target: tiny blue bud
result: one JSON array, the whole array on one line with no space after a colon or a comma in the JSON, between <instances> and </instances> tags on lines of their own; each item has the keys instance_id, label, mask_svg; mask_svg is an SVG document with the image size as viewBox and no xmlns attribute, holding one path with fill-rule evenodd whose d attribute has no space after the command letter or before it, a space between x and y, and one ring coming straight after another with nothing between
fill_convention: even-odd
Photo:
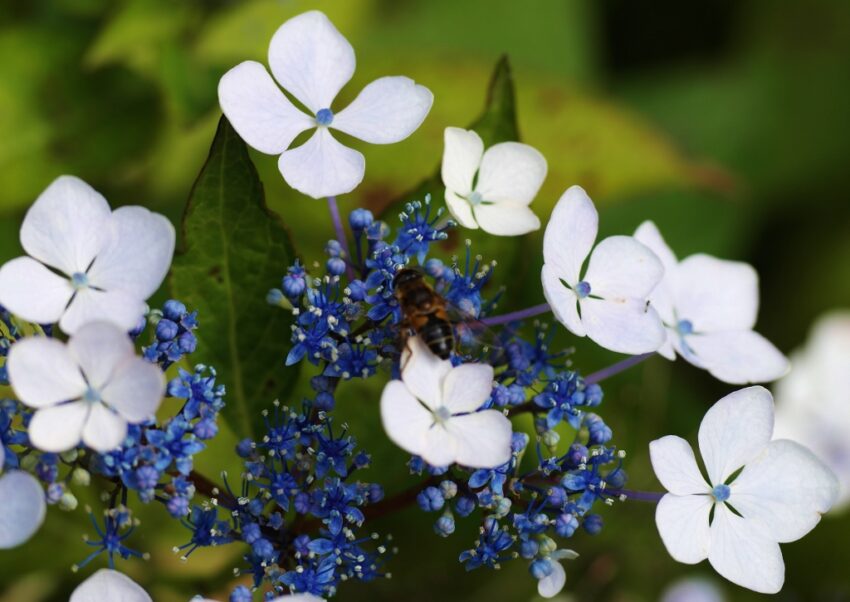
<instances>
[{"instance_id":1,"label":"tiny blue bud","mask_svg":"<svg viewBox=\"0 0 850 602\"><path fill-rule=\"evenodd\" d=\"M436 534L443 537L447 537L455 531L455 522L453 516L450 514L445 514L439 518L434 525L434 530Z\"/></svg>"},{"instance_id":2,"label":"tiny blue bud","mask_svg":"<svg viewBox=\"0 0 850 602\"><path fill-rule=\"evenodd\" d=\"M326 268L329 274L333 276L339 276L343 274L346 269L346 265L344 260L338 257L330 257L326 263Z\"/></svg>"},{"instance_id":3,"label":"tiny blue bud","mask_svg":"<svg viewBox=\"0 0 850 602\"><path fill-rule=\"evenodd\" d=\"M425 489L417 495L417 502L421 509L426 512L438 511L444 507L445 500L442 494L438 488L431 486Z\"/></svg>"},{"instance_id":4,"label":"tiny blue bud","mask_svg":"<svg viewBox=\"0 0 850 602\"><path fill-rule=\"evenodd\" d=\"M157 324L156 329L156 336L159 341L169 341L175 338L179 332L179 328L178 324L171 320L163 317Z\"/></svg>"},{"instance_id":5,"label":"tiny blue bud","mask_svg":"<svg viewBox=\"0 0 850 602\"><path fill-rule=\"evenodd\" d=\"M591 287L589 283L585 281L580 281L575 287L574 291L580 300L581 299L587 297L591 291Z\"/></svg>"},{"instance_id":6,"label":"tiny blue bud","mask_svg":"<svg viewBox=\"0 0 850 602\"><path fill-rule=\"evenodd\" d=\"M358 208L353 210L349 216L349 222L351 229L356 232L367 229L374 221L374 215L367 209Z\"/></svg>"},{"instance_id":7,"label":"tiny blue bud","mask_svg":"<svg viewBox=\"0 0 850 602\"><path fill-rule=\"evenodd\" d=\"M168 319L176 322L180 321L187 312L187 308L182 302L175 300L168 300L163 306L163 316Z\"/></svg>"},{"instance_id":8,"label":"tiny blue bud","mask_svg":"<svg viewBox=\"0 0 850 602\"><path fill-rule=\"evenodd\" d=\"M334 396L330 393L326 391L323 391L316 394L315 404L317 409L323 411L329 411L333 410L335 405L335 401Z\"/></svg>"},{"instance_id":9,"label":"tiny blue bud","mask_svg":"<svg viewBox=\"0 0 850 602\"><path fill-rule=\"evenodd\" d=\"M725 484L720 484L713 487L712 494L716 501L720 503L724 502L728 500L731 494L731 490L729 486Z\"/></svg>"},{"instance_id":10,"label":"tiny blue bud","mask_svg":"<svg viewBox=\"0 0 850 602\"><path fill-rule=\"evenodd\" d=\"M457 484L453 481L449 480L445 480L440 483L440 490L442 494L445 499L451 499L455 497L458 491Z\"/></svg>"},{"instance_id":11,"label":"tiny blue bud","mask_svg":"<svg viewBox=\"0 0 850 602\"><path fill-rule=\"evenodd\" d=\"M584 517L582 525L587 532L592 535L595 535L601 532L603 525L602 517L597 514L591 514Z\"/></svg>"},{"instance_id":12,"label":"tiny blue bud","mask_svg":"<svg viewBox=\"0 0 850 602\"><path fill-rule=\"evenodd\" d=\"M552 572L554 570L550 560L543 558L545 559L538 559L532 562L529 567L529 571L535 579L539 580L549 576Z\"/></svg>"},{"instance_id":13,"label":"tiny blue bud","mask_svg":"<svg viewBox=\"0 0 850 602\"><path fill-rule=\"evenodd\" d=\"M237 586L231 594L229 598L229 602L252 602L253 598L253 594L251 592L247 587L243 586Z\"/></svg>"},{"instance_id":14,"label":"tiny blue bud","mask_svg":"<svg viewBox=\"0 0 850 602\"><path fill-rule=\"evenodd\" d=\"M252 454L254 447L253 441L249 438L240 440L236 447L236 451L239 456L243 458L247 458Z\"/></svg>"},{"instance_id":15,"label":"tiny blue bud","mask_svg":"<svg viewBox=\"0 0 850 602\"><path fill-rule=\"evenodd\" d=\"M269 290L266 296L266 302L270 305L276 306L281 304L284 298L283 292L280 289L274 288Z\"/></svg>"},{"instance_id":16,"label":"tiny blue bud","mask_svg":"<svg viewBox=\"0 0 850 602\"><path fill-rule=\"evenodd\" d=\"M520 547L520 554L523 558L530 559L534 558L537 555L539 547L536 541L532 539L526 539L521 542Z\"/></svg>"},{"instance_id":17,"label":"tiny blue bud","mask_svg":"<svg viewBox=\"0 0 850 602\"><path fill-rule=\"evenodd\" d=\"M689 335L693 333L693 325L691 321L686 319L681 319L677 324L676 329L678 333L682 336Z\"/></svg>"},{"instance_id":18,"label":"tiny blue bud","mask_svg":"<svg viewBox=\"0 0 850 602\"><path fill-rule=\"evenodd\" d=\"M333 121L334 115L330 108L323 108L318 111L315 118L317 125L326 127L330 125Z\"/></svg>"},{"instance_id":19,"label":"tiny blue bud","mask_svg":"<svg viewBox=\"0 0 850 602\"><path fill-rule=\"evenodd\" d=\"M360 280L353 280L348 284L349 296L354 302L362 301L367 298L368 292L366 284Z\"/></svg>"}]
</instances>

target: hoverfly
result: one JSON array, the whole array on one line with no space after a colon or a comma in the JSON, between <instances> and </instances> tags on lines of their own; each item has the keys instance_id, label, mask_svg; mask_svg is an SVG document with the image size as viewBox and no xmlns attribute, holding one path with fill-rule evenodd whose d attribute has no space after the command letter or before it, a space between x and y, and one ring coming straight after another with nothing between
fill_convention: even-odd
<instances>
[{"instance_id":1,"label":"hoverfly","mask_svg":"<svg viewBox=\"0 0 850 602\"><path fill-rule=\"evenodd\" d=\"M395 275L393 281L394 292L403 316L401 336L405 339L412 330L438 358L448 359L455 346L455 334L448 313L446 300L426 281L424 272L415 268L402 268Z\"/></svg>"}]
</instances>

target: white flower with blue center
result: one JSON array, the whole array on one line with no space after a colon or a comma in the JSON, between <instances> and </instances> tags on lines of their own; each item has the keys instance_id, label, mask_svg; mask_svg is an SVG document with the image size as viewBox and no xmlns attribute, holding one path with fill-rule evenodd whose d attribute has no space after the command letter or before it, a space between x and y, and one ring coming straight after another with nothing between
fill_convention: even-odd
<instances>
[{"instance_id":1,"label":"white flower with blue center","mask_svg":"<svg viewBox=\"0 0 850 602\"><path fill-rule=\"evenodd\" d=\"M649 248L629 236L610 236L594 247L598 231L598 214L591 200L580 186L572 186L563 194L553 211L544 236L544 264L541 275L544 294L556 318L577 336L587 336L602 347L622 353L641 354L656 351L665 340L665 332L659 316L648 300L649 294L662 279L664 270L660 261ZM582 267L589 255L588 265L582 276Z\"/></svg>"},{"instance_id":2,"label":"white flower with blue center","mask_svg":"<svg viewBox=\"0 0 850 602\"><path fill-rule=\"evenodd\" d=\"M18 470L14 470L0 476L0 545L0 549L6 549L15 547L29 540L40 527L44 520L46 511L45 494L37 479L29 474ZM0 442L0 474L4 471L5 449Z\"/></svg>"},{"instance_id":3,"label":"white flower with blue center","mask_svg":"<svg viewBox=\"0 0 850 602\"><path fill-rule=\"evenodd\" d=\"M174 227L165 217L138 206L126 206L112 211L106 200L90 186L75 176L60 176L45 190L27 212L20 231L21 244L28 255L7 261L0 269L0 303L14 314L30 322L45 324L58 323L64 332L72 334L84 324L96 320L111 321L127 332L137 325L146 308L145 301L159 288L171 264L175 241Z\"/></svg>"},{"instance_id":4,"label":"white flower with blue center","mask_svg":"<svg viewBox=\"0 0 850 602\"><path fill-rule=\"evenodd\" d=\"M793 371L775 384L776 408L776 436L796 441L810 448L838 477L841 491L832 512L846 510L850 505L850 421L850 310L832 311L819 318L812 329L805 347L792 355Z\"/></svg>"},{"instance_id":5,"label":"white flower with blue center","mask_svg":"<svg viewBox=\"0 0 850 602\"><path fill-rule=\"evenodd\" d=\"M716 403L704 416L698 434L699 446L707 474L707 481L701 473L690 445L681 437L667 436L650 443L651 462L656 475L668 492L660 501L656 510L656 522L661 538L672 557L679 562L695 564L707 559L718 573L734 583L761 593L777 593L784 583L784 564L779 544L795 541L810 532L834 503L838 494L838 483L833 473L805 447L789 440L773 440L774 406L770 391L755 385L732 393Z\"/></svg>"},{"instance_id":6,"label":"white flower with blue center","mask_svg":"<svg viewBox=\"0 0 850 602\"><path fill-rule=\"evenodd\" d=\"M101 569L87 579L75 589L68 602L152 602L151 598L144 589L127 576L117 571L109 569Z\"/></svg>"},{"instance_id":7,"label":"white flower with blue center","mask_svg":"<svg viewBox=\"0 0 850 602\"><path fill-rule=\"evenodd\" d=\"M531 146L516 142L506 142L495 144L485 151L483 142L476 132L449 126L444 133L444 153L442 161L442 179L446 187L445 198L448 209L462 227L473 229L479 228L491 234L511 237L540 229L540 220L529 207L546 177L547 163L542 154Z\"/></svg>"},{"instance_id":8,"label":"white flower with blue center","mask_svg":"<svg viewBox=\"0 0 850 602\"><path fill-rule=\"evenodd\" d=\"M654 223L646 221L637 230L634 236L658 256L665 268L664 278L648 297L662 319L666 329L666 340L657 352L671 360L678 354L695 366L705 369L718 379L732 384L744 384L773 381L788 372L789 361L773 344L753 330L759 307L758 274L746 263L723 260L704 254L693 255L679 262L662 237Z\"/></svg>"},{"instance_id":9,"label":"white flower with blue center","mask_svg":"<svg viewBox=\"0 0 850 602\"><path fill-rule=\"evenodd\" d=\"M32 446L47 452L62 452L75 448L81 441L98 452L106 452L118 447L126 437L128 423L139 423L153 417L165 393L165 378L161 368L136 355L132 341L123 330L108 322L92 322L79 329L66 344L56 339L42 336L28 337L15 342L10 348L6 364L11 386L22 403L36 410L29 424L28 435Z\"/></svg>"},{"instance_id":10,"label":"white flower with blue center","mask_svg":"<svg viewBox=\"0 0 850 602\"><path fill-rule=\"evenodd\" d=\"M374 144L389 144L403 140L415 131L427 116L433 102L433 94L426 88L403 76L382 77L368 84L348 107L338 112L332 110L332 103L340 90L351 78L355 69L354 49L324 14L318 11L309 11L286 21L275 33L270 44L268 59L272 74L280 85L310 112L303 112L289 100L263 65L255 61L246 61L231 69L220 80L218 94L222 110L240 136L251 146L261 152L280 156L278 166L286 182L298 191L315 198L339 195L350 192L363 180L366 160L362 154L338 142L330 133L330 128ZM315 132L304 145L289 149L298 134L314 128Z\"/></svg>"},{"instance_id":11,"label":"white flower with blue center","mask_svg":"<svg viewBox=\"0 0 850 602\"><path fill-rule=\"evenodd\" d=\"M381 416L384 427L390 439L409 453L421 456L429 465L441 467L456 463L472 468L494 468L507 462L511 457L512 428L509 419L497 410L478 410L491 394L493 383L493 367L486 364L463 364L454 368L449 360L440 360L418 338L409 339L409 350L400 358L403 369L402 380L391 380L384 388L381 399Z\"/></svg>"}]
</instances>

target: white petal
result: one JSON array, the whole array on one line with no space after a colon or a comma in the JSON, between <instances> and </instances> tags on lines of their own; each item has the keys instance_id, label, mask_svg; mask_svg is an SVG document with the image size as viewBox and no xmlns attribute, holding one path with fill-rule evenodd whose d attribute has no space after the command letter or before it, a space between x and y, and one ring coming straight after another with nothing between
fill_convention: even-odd
<instances>
[{"instance_id":1,"label":"white petal","mask_svg":"<svg viewBox=\"0 0 850 602\"><path fill-rule=\"evenodd\" d=\"M706 494L711 490L701 475L692 449L688 442L678 436L665 436L650 443L650 456L653 469L659 481L670 492L677 495Z\"/></svg>"},{"instance_id":2,"label":"white petal","mask_svg":"<svg viewBox=\"0 0 850 602\"><path fill-rule=\"evenodd\" d=\"M763 524L765 534L781 543L791 542L801 538L815 527L823 514L829 510L837 499L839 488L835 475L806 448L792 441L777 440L771 442L763 453L747 465L731 486L732 492L729 503L748 520L755 520Z\"/></svg>"},{"instance_id":3,"label":"white petal","mask_svg":"<svg viewBox=\"0 0 850 602\"><path fill-rule=\"evenodd\" d=\"M166 383L165 376L160 368L140 357L134 356L128 358L116 366L107 384L100 392L103 400L114 409L127 421L131 423L138 423L154 416L159 406L165 392Z\"/></svg>"},{"instance_id":4,"label":"white petal","mask_svg":"<svg viewBox=\"0 0 850 602\"><path fill-rule=\"evenodd\" d=\"M597 235L598 227L598 214L591 200L580 186L572 186L561 196L552 213L544 235L544 261L563 279L572 287L579 283L581 266L589 254Z\"/></svg>"},{"instance_id":5,"label":"white petal","mask_svg":"<svg viewBox=\"0 0 850 602\"><path fill-rule=\"evenodd\" d=\"M110 216L110 208L104 197L82 180L73 176L60 176L45 189L28 211L21 227L20 237L23 248L31 256L71 276L74 272L85 272L101 247L105 233L105 224Z\"/></svg>"},{"instance_id":6,"label":"white petal","mask_svg":"<svg viewBox=\"0 0 850 602\"><path fill-rule=\"evenodd\" d=\"M458 451L457 447L458 443L455 437L441 425L435 424L426 432L423 449L420 455L429 465L440 467L447 466L455 462Z\"/></svg>"},{"instance_id":7,"label":"white petal","mask_svg":"<svg viewBox=\"0 0 850 602\"><path fill-rule=\"evenodd\" d=\"M320 127L306 143L296 148L284 152L279 159L278 167L287 183L293 188L313 198L319 198L344 194L353 191L362 180L365 172L365 159L361 153L339 143L325 127Z\"/></svg>"},{"instance_id":8,"label":"white petal","mask_svg":"<svg viewBox=\"0 0 850 602\"><path fill-rule=\"evenodd\" d=\"M443 405L442 392L443 382L452 367L450 360L442 360L430 351L417 335L408 339L407 346L401 357L402 375L402 380L412 394L429 408L434 410Z\"/></svg>"},{"instance_id":9,"label":"white petal","mask_svg":"<svg viewBox=\"0 0 850 602\"><path fill-rule=\"evenodd\" d=\"M578 336L586 336L586 331L578 312L578 299L574 292L563 283L556 272L556 269L548 264L544 264L541 273L541 277L544 295L555 316L569 331Z\"/></svg>"},{"instance_id":10,"label":"white petal","mask_svg":"<svg viewBox=\"0 0 850 602\"><path fill-rule=\"evenodd\" d=\"M560 562L552 561L552 571L549 575L538 581L538 594L544 598L551 598L557 595L564 587L566 580L566 574L564 569Z\"/></svg>"},{"instance_id":11,"label":"white petal","mask_svg":"<svg viewBox=\"0 0 850 602\"><path fill-rule=\"evenodd\" d=\"M30 539L35 532L39 529L44 520L46 512L46 505L44 492L38 480L30 474L15 470L0 477L0 506L2 510L0 514L0 549L6 549L15 547Z\"/></svg>"},{"instance_id":12,"label":"white petal","mask_svg":"<svg viewBox=\"0 0 850 602\"><path fill-rule=\"evenodd\" d=\"M629 354L642 354L656 351L666 341L666 333L660 318L655 310L644 301L636 299L627 299L619 301L585 298L580 301L581 318L588 337L601 346L612 351Z\"/></svg>"},{"instance_id":13,"label":"white petal","mask_svg":"<svg viewBox=\"0 0 850 602\"><path fill-rule=\"evenodd\" d=\"M135 295L139 300L146 300L159 288L171 265L175 243L175 229L169 220L163 216L139 206L128 206L117 209L113 214L110 224L108 241L97 257L88 275L91 285L108 291L119 290Z\"/></svg>"},{"instance_id":14,"label":"white petal","mask_svg":"<svg viewBox=\"0 0 850 602\"><path fill-rule=\"evenodd\" d=\"M93 404L82 433L82 441L90 448L101 453L107 452L119 447L126 437L127 431L127 422L123 418L100 403Z\"/></svg>"},{"instance_id":15,"label":"white petal","mask_svg":"<svg viewBox=\"0 0 850 602\"><path fill-rule=\"evenodd\" d=\"M54 405L60 402L79 398L86 391L86 384L72 355L63 343L55 339L42 336L32 336L15 342L10 348L6 365L11 385L21 402L31 407L37 408Z\"/></svg>"},{"instance_id":16,"label":"white petal","mask_svg":"<svg viewBox=\"0 0 850 602\"><path fill-rule=\"evenodd\" d=\"M380 401L382 423L389 438L401 448L415 455L420 455L424 449L426 436L429 429L434 422L432 414L413 396L403 382L399 380L391 380L384 388Z\"/></svg>"},{"instance_id":17,"label":"white petal","mask_svg":"<svg viewBox=\"0 0 850 602\"><path fill-rule=\"evenodd\" d=\"M497 410L486 410L462 416L453 416L448 422L448 430L455 438L457 449L455 459L456 463L472 468L495 468L507 462L511 456L511 449L512 427L509 419Z\"/></svg>"},{"instance_id":18,"label":"white petal","mask_svg":"<svg viewBox=\"0 0 850 602\"><path fill-rule=\"evenodd\" d=\"M475 131L454 127L447 127L444 132L444 151L441 170L443 183L451 191L459 195L468 196L472 191L473 181L480 164L484 150L483 142L480 137ZM469 227L461 221L462 225Z\"/></svg>"},{"instance_id":19,"label":"white petal","mask_svg":"<svg viewBox=\"0 0 850 602\"><path fill-rule=\"evenodd\" d=\"M68 343L68 349L85 376L90 386L100 391L102 387L109 382L116 368L135 356L135 352L133 344L127 333L110 323L104 322L90 322L78 330L70 339Z\"/></svg>"},{"instance_id":20,"label":"white petal","mask_svg":"<svg viewBox=\"0 0 850 602\"><path fill-rule=\"evenodd\" d=\"M770 594L779 592L784 582L784 564L779 546L775 541L766 538L746 520L735 515L723 504L717 504L711 529L711 548L709 552L709 560L714 569L722 576L736 584L760 593Z\"/></svg>"},{"instance_id":21,"label":"white petal","mask_svg":"<svg viewBox=\"0 0 850 602\"><path fill-rule=\"evenodd\" d=\"M5 448L1 443L0 445L0 472L1 474L4 468L5 458Z\"/></svg>"},{"instance_id":22,"label":"white petal","mask_svg":"<svg viewBox=\"0 0 850 602\"><path fill-rule=\"evenodd\" d=\"M679 318L691 321L696 332L709 332L721 330L750 330L755 324L759 301L757 272L747 263L722 260L707 255L699 254L684 259L678 266L672 283L676 308Z\"/></svg>"},{"instance_id":23,"label":"white petal","mask_svg":"<svg viewBox=\"0 0 850 602\"><path fill-rule=\"evenodd\" d=\"M67 451L75 447L80 443L84 426L89 414L90 403L82 401L73 402L41 409L35 412L29 426L28 434L31 444L35 447L44 451L57 453Z\"/></svg>"},{"instance_id":24,"label":"white petal","mask_svg":"<svg viewBox=\"0 0 850 602\"><path fill-rule=\"evenodd\" d=\"M73 294L73 289L68 279L59 276L40 263L28 257L18 257L7 262L0 269L0 303L12 313L27 321L42 324L52 324L59 320Z\"/></svg>"},{"instance_id":25,"label":"white petal","mask_svg":"<svg viewBox=\"0 0 850 602\"><path fill-rule=\"evenodd\" d=\"M540 220L530 208L522 204L505 201L492 204L480 204L473 208L474 215L481 229L488 233L500 236L514 236L526 234L540 229Z\"/></svg>"},{"instance_id":26,"label":"white petal","mask_svg":"<svg viewBox=\"0 0 850 602\"><path fill-rule=\"evenodd\" d=\"M656 525L663 542L668 552L674 560L688 564L697 564L708 557L710 545L710 535L709 516L713 500L710 495L693 495L679 496L667 493L659 502L656 509Z\"/></svg>"},{"instance_id":27,"label":"white petal","mask_svg":"<svg viewBox=\"0 0 850 602\"><path fill-rule=\"evenodd\" d=\"M221 79L218 88L219 101L223 112L236 131L250 146L266 154L280 154L287 149L299 133L316 126L315 119L298 109L286 98L263 65L254 61L246 61L229 70Z\"/></svg>"},{"instance_id":28,"label":"white petal","mask_svg":"<svg viewBox=\"0 0 850 602\"><path fill-rule=\"evenodd\" d=\"M269 63L272 72L279 83L314 113L329 107L339 91L351 78L355 69L355 52L349 43L322 12L313 10L303 13L288 20L276 31L270 43L269 54Z\"/></svg>"},{"instance_id":29,"label":"white petal","mask_svg":"<svg viewBox=\"0 0 850 602\"><path fill-rule=\"evenodd\" d=\"M726 599L721 591L713 582L699 578L687 578L687 577L678 581L664 591L661 602L726 602Z\"/></svg>"},{"instance_id":30,"label":"white petal","mask_svg":"<svg viewBox=\"0 0 850 602\"><path fill-rule=\"evenodd\" d=\"M372 144L386 144L398 142L410 136L423 122L433 103L433 94L429 89L404 76L388 76L377 79L366 86L351 104L334 116L331 127Z\"/></svg>"},{"instance_id":31,"label":"white petal","mask_svg":"<svg viewBox=\"0 0 850 602\"><path fill-rule=\"evenodd\" d=\"M612 236L605 239L598 244L591 255L584 280L590 284L590 294L607 299L620 299L629 297L645 299L661 280L664 274L664 268L657 256L647 247L632 237L624 236Z\"/></svg>"},{"instance_id":32,"label":"white petal","mask_svg":"<svg viewBox=\"0 0 850 602\"><path fill-rule=\"evenodd\" d=\"M773 429L774 406L771 394L767 389L759 386L753 386L733 392L715 403L705 415L701 423L698 436L700 451L712 486L723 483L731 474L752 460L761 453L770 441Z\"/></svg>"},{"instance_id":33,"label":"white petal","mask_svg":"<svg viewBox=\"0 0 850 602\"><path fill-rule=\"evenodd\" d=\"M508 201L524 205L531 203L539 190L546 176L547 170L546 160L540 152L531 146L516 142L503 142L488 148L482 157L478 180L475 190L481 194L484 200L493 202Z\"/></svg>"},{"instance_id":34,"label":"white petal","mask_svg":"<svg viewBox=\"0 0 850 602\"><path fill-rule=\"evenodd\" d=\"M666 324L675 326L675 318L673 292L671 288L672 276L678 265L677 258L664 240L656 226L652 221L644 221L635 232L634 238L646 246L658 257L664 268L664 276L650 294L650 300Z\"/></svg>"},{"instance_id":35,"label":"white petal","mask_svg":"<svg viewBox=\"0 0 850 602\"><path fill-rule=\"evenodd\" d=\"M677 331L673 328L665 326L666 336L665 341L657 351L658 354L672 361L676 359L676 350L675 341L678 336ZM650 296L650 302L652 306L657 308L652 301ZM663 322L664 320L658 311L660 319L661 317Z\"/></svg>"},{"instance_id":36,"label":"white petal","mask_svg":"<svg viewBox=\"0 0 850 602\"><path fill-rule=\"evenodd\" d=\"M696 355L699 361L713 376L725 382L736 384L744 384L773 381L785 375L790 369L790 362L776 347L761 335L751 330L696 334L686 337L685 341Z\"/></svg>"},{"instance_id":37,"label":"white petal","mask_svg":"<svg viewBox=\"0 0 850 602\"><path fill-rule=\"evenodd\" d=\"M78 291L62 317L59 324L64 332L72 335L80 328L89 323L99 321L106 321L114 324L126 333L138 324L146 309L144 302L138 296L121 290L101 291L89 288Z\"/></svg>"},{"instance_id":38,"label":"white petal","mask_svg":"<svg viewBox=\"0 0 850 602\"><path fill-rule=\"evenodd\" d=\"M493 386L493 367L483 363L468 363L452 368L445 377L442 384L442 401L444 406L450 410L452 414L456 414L476 411L491 394Z\"/></svg>"},{"instance_id":39,"label":"white petal","mask_svg":"<svg viewBox=\"0 0 850 602\"><path fill-rule=\"evenodd\" d=\"M466 199L462 198L447 188L445 192L445 196L446 204L451 214L461 226L470 229L478 229L478 225L474 217L471 204Z\"/></svg>"},{"instance_id":40,"label":"white petal","mask_svg":"<svg viewBox=\"0 0 850 602\"><path fill-rule=\"evenodd\" d=\"M151 597L137 584L128 577L121 573L110 569L101 569L95 573L74 590L69 601L70 602L152 602Z\"/></svg>"}]
</instances>

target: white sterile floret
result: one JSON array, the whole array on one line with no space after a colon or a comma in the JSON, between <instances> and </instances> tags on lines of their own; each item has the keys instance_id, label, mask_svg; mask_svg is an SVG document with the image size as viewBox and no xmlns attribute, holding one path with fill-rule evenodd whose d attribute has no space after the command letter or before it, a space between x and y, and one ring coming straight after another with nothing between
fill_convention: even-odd
<instances>
[{"instance_id":1,"label":"white sterile floret","mask_svg":"<svg viewBox=\"0 0 850 602\"><path fill-rule=\"evenodd\" d=\"M796 441L810 448L838 476L841 491L832 512L847 509L850 505L850 416L850 310L831 312L819 318L812 329L805 347L792 355L793 371L775 384L776 408L776 436Z\"/></svg>"},{"instance_id":2,"label":"white sterile floret","mask_svg":"<svg viewBox=\"0 0 850 602\"><path fill-rule=\"evenodd\" d=\"M384 388L381 399L381 414L384 427L391 440L410 453L420 456L432 466L445 466L456 463L473 468L494 468L507 462L511 456L511 422L500 412L492 409L477 411L490 395L493 387L493 367L486 364L463 364L454 368L449 360L440 360L416 336L409 341L410 351L403 354L401 361L403 367L402 380L391 380Z\"/></svg>"},{"instance_id":3,"label":"white sterile floret","mask_svg":"<svg viewBox=\"0 0 850 602\"><path fill-rule=\"evenodd\" d=\"M152 602L151 598L144 589L127 576L117 571L109 569L100 569L77 587L70 597L69 602Z\"/></svg>"},{"instance_id":4,"label":"white sterile floret","mask_svg":"<svg viewBox=\"0 0 850 602\"><path fill-rule=\"evenodd\" d=\"M354 49L321 11L310 11L287 20L277 31L270 42L268 60L274 79L261 63L247 60L228 71L220 81L218 91L221 108L237 132L249 145L266 154L280 155L278 166L286 182L295 189L314 198L343 194L351 191L364 179L365 161L363 154L338 142L330 133L331 128L373 144L390 144L405 139L419 127L431 108L434 96L428 89L403 76L382 77L368 84L349 106L335 114L331 107L333 100L355 72ZM299 133L316 128L315 132L304 145L289 149ZM297 108L282 92L277 83L308 109L309 114Z\"/></svg>"},{"instance_id":5,"label":"white sterile floret","mask_svg":"<svg viewBox=\"0 0 850 602\"><path fill-rule=\"evenodd\" d=\"M46 506L44 491L35 477L22 471L14 470L0 476L0 531L0 549L6 549L15 547L25 542L39 529L45 518ZM5 449L0 441L0 472L2 474L5 460Z\"/></svg>"},{"instance_id":6,"label":"white sterile floret","mask_svg":"<svg viewBox=\"0 0 850 602\"><path fill-rule=\"evenodd\" d=\"M693 365L705 369L720 380L735 384L743 384L772 381L784 375L789 369L788 359L768 341L754 330L759 305L758 276L754 269L746 263L723 260L704 254L692 255L679 262L652 221L646 221L637 230L634 237L654 251L665 267L664 278L648 297L663 320L666 330L666 340L659 353L671 360L680 355Z\"/></svg>"},{"instance_id":7,"label":"white sterile floret","mask_svg":"<svg viewBox=\"0 0 850 602\"><path fill-rule=\"evenodd\" d=\"M784 583L784 564L779 544L795 541L810 532L834 503L838 494L838 483L832 472L805 447L789 440L773 440L774 405L770 392L763 387L755 386L734 392L720 400L706 413L699 430L699 446L709 480L703 478L690 445L681 437L667 436L650 443L651 462L656 475L667 491L656 508L656 522L661 538L672 557L679 562L695 564L707 558L717 572L734 583L758 592L777 593Z\"/></svg>"},{"instance_id":8,"label":"white sterile floret","mask_svg":"<svg viewBox=\"0 0 850 602\"><path fill-rule=\"evenodd\" d=\"M552 598L561 592L566 582L566 573L561 563L557 561L551 561L552 571L551 573L538 581L538 593L541 597L548 598Z\"/></svg>"},{"instance_id":9,"label":"white sterile floret","mask_svg":"<svg viewBox=\"0 0 850 602\"><path fill-rule=\"evenodd\" d=\"M660 602L726 602L726 599L721 590L713 582L700 578L683 578L672 584L664 591Z\"/></svg>"},{"instance_id":10,"label":"white sterile floret","mask_svg":"<svg viewBox=\"0 0 850 602\"><path fill-rule=\"evenodd\" d=\"M541 275L544 294L556 318L577 336L587 336L602 347L622 353L638 354L656 351L665 340L665 332L658 314L648 301L648 296L663 276L663 265L649 248L629 236L612 236L603 240L593 249L598 230L598 214L591 200L580 186L572 186L562 196L554 209L544 235L544 264ZM581 267L590 256L583 277Z\"/></svg>"},{"instance_id":11,"label":"white sterile floret","mask_svg":"<svg viewBox=\"0 0 850 602\"><path fill-rule=\"evenodd\" d=\"M28 255L7 261L0 269L0 303L11 312L27 321L44 324L58 323L64 332L71 334L85 323L96 320L111 321L127 332L137 325L145 310L145 302L159 287L171 264L175 241L174 227L165 217L138 206L126 206L112 211L105 199L85 182L73 176L60 176L42 193L27 213L20 230L21 244Z\"/></svg>"},{"instance_id":12,"label":"white sterile floret","mask_svg":"<svg viewBox=\"0 0 850 602\"><path fill-rule=\"evenodd\" d=\"M133 344L126 332L107 322L93 322L82 327L65 344L55 339L42 336L24 338L14 343L9 350L7 366L11 386L22 403L36 409L29 426L28 434L32 446L47 452L62 452L74 448L82 441L89 447L100 452L112 450L121 444L126 436L128 423L139 423L153 417L162 399L165 389L165 377L160 368L136 355Z\"/></svg>"},{"instance_id":13,"label":"white sterile floret","mask_svg":"<svg viewBox=\"0 0 850 602\"><path fill-rule=\"evenodd\" d=\"M505 142L494 145L485 151L483 142L476 132L449 126L444 133L445 148L442 163L442 179L446 187L445 198L449 211L462 226L472 229L480 228L490 234L506 236L520 235L540 229L540 220L529 207L544 181L547 171L547 163L541 153L529 145L516 142Z\"/></svg>"}]
</instances>

